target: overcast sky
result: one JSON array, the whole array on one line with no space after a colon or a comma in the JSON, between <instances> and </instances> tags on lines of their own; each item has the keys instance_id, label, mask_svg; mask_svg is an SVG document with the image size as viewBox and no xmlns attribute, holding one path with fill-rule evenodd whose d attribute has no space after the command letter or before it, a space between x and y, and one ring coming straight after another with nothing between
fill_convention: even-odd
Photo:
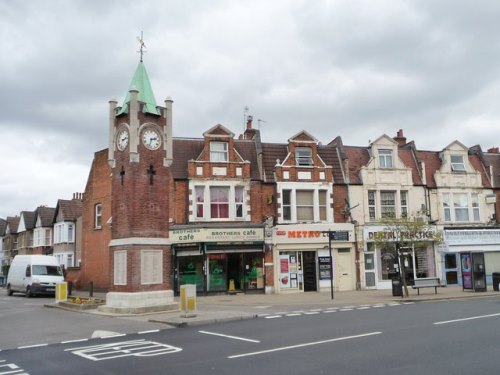
<instances>
[{"instance_id":1,"label":"overcast sky","mask_svg":"<svg viewBox=\"0 0 500 375\"><path fill-rule=\"evenodd\" d=\"M484 150L499 145L500 97L500 2L475 0L361 1L280 0L174 1L112 1L0 0L0 135L0 218L17 215L23 210L34 211L39 204L55 207L58 199L71 199L73 193L84 191L94 152L107 148L108 100L115 97L121 105L139 60L137 37L143 32L147 50L144 60L158 105L163 105L168 95L174 99L173 133L175 137L201 137L204 131L219 123L238 134L244 130L244 107L253 116L255 126L260 125L263 142L284 142L303 128L325 144L340 135L346 145L365 146L383 134L395 136L398 128L421 149L439 151L456 139L470 147L479 143Z\"/></svg>"}]
</instances>

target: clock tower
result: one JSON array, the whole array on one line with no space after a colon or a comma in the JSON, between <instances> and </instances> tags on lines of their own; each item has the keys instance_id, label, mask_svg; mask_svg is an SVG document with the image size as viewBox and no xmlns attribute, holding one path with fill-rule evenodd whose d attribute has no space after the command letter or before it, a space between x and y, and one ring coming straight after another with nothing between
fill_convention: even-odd
<instances>
[{"instance_id":1,"label":"clock tower","mask_svg":"<svg viewBox=\"0 0 500 375\"><path fill-rule=\"evenodd\" d=\"M122 106L118 106L115 100L109 101L109 144L108 159L112 170L111 179L111 240L109 246L110 262L110 291L106 297L106 304L101 310L128 313L165 310L178 307L173 300L171 244L169 238L170 215L169 210L169 198L173 185L170 169L172 161L172 100L168 97L163 107L157 106L141 54L141 60L134 75L128 92Z\"/></svg>"}]
</instances>

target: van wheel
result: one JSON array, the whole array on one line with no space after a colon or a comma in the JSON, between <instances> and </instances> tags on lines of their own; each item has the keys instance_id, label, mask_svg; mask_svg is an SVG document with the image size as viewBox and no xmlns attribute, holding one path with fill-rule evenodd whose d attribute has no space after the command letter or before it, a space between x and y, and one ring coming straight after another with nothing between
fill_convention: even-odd
<instances>
[{"instance_id":1,"label":"van wheel","mask_svg":"<svg viewBox=\"0 0 500 375\"><path fill-rule=\"evenodd\" d=\"M7 294L8 296L12 296L13 294L13 290L12 292L11 287L9 283L7 286Z\"/></svg>"},{"instance_id":2,"label":"van wheel","mask_svg":"<svg viewBox=\"0 0 500 375\"><path fill-rule=\"evenodd\" d=\"M33 295L31 292L31 288L28 286L26 289L26 296L27 298L31 298Z\"/></svg>"}]
</instances>

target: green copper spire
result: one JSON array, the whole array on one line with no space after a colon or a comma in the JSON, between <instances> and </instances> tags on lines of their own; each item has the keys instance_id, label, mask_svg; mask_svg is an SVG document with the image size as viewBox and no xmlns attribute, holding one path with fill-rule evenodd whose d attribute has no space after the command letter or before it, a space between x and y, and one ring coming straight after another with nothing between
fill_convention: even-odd
<instances>
[{"instance_id":1,"label":"green copper spire","mask_svg":"<svg viewBox=\"0 0 500 375\"><path fill-rule=\"evenodd\" d=\"M129 90L133 88L138 89L138 101L144 103L143 112L158 115L161 113L158 111L155 99L147 73L144 64L141 60L133 77L132 81L130 85ZM130 99L130 92L127 92L127 94L121 109L118 114L118 115L129 112L128 111Z\"/></svg>"}]
</instances>

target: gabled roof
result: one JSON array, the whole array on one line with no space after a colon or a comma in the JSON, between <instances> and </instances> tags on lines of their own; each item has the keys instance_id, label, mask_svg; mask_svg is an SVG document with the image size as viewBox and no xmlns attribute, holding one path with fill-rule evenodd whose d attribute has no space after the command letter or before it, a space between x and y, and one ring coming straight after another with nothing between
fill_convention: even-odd
<instances>
[{"instance_id":1,"label":"gabled roof","mask_svg":"<svg viewBox=\"0 0 500 375\"><path fill-rule=\"evenodd\" d=\"M38 218L40 219L41 227L50 227L53 225L55 210L57 210L53 207L39 206L36 211L37 217ZM37 218L36 220L35 218L35 226L36 224Z\"/></svg>"},{"instance_id":2,"label":"gabled roof","mask_svg":"<svg viewBox=\"0 0 500 375\"><path fill-rule=\"evenodd\" d=\"M149 113L157 115L160 115L160 112L158 111L156 101L154 95L144 63L141 61L139 64L133 77L123 104L120 110L117 115L120 115L124 113L128 113L128 111L130 100L130 90L134 89L138 90L138 101L144 103L143 110L144 113Z\"/></svg>"},{"instance_id":3,"label":"gabled roof","mask_svg":"<svg viewBox=\"0 0 500 375\"><path fill-rule=\"evenodd\" d=\"M275 178L274 173L277 160L283 161L286 157L288 153L288 145L284 144L262 143L263 158L262 162L264 171L264 180L267 182L274 182Z\"/></svg>"},{"instance_id":4,"label":"gabled roof","mask_svg":"<svg viewBox=\"0 0 500 375\"><path fill-rule=\"evenodd\" d=\"M18 216L14 216L16 217L7 217L6 222L7 220L7 224L9 231L10 234L17 234L20 217Z\"/></svg>"},{"instance_id":5,"label":"gabled roof","mask_svg":"<svg viewBox=\"0 0 500 375\"><path fill-rule=\"evenodd\" d=\"M204 139L173 138L173 151L174 159L171 168L173 179L188 179L188 161L193 160L197 160L203 150L204 144ZM257 160L257 154L254 141L248 140L234 140L234 148L244 160L250 161L250 176L252 180L256 180L260 179Z\"/></svg>"},{"instance_id":6,"label":"gabled roof","mask_svg":"<svg viewBox=\"0 0 500 375\"><path fill-rule=\"evenodd\" d=\"M36 218L36 214L35 212L27 211L22 211L20 217L20 224L22 223L24 227L23 229L26 231L32 230L35 226L36 222L35 223ZM18 228L18 232L20 230L19 226Z\"/></svg>"},{"instance_id":7,"label":"gabled roof","mask_svg":"<svg viewBox=\"0 0 500 375\"><path fill-rule=\"evenodd\" d=\"M57 205L54 215L54 223L57 219L57 215L61 214L64 221L76 221L76 219L82 215L83 207L82 200L78 199L66 200L59 199Z\"/></svg>"},{"instance_id":8,"label":"gabled roof","mask_svg":"<svg viewBox=\"0 0 500 375\"><path fill-rule=\"evenodd\" d=\"M229 137L232 138L234 137L234 133L222 125L221 124L217 124L210 129L204 132L203 135L205 137L212 135Z\"/></svg>"},{"instance_id":9,"label":"gabled roof","mask_svg":"<svg viewBox=\"0 0 500 375\"><path fill-rule=\"evenodd\" d=\"M288 142L307 142L318 143L318 140L313 136L311 134L304 130L301 131L290 138L289 138Z\"/></svg>"}]
</instances>

